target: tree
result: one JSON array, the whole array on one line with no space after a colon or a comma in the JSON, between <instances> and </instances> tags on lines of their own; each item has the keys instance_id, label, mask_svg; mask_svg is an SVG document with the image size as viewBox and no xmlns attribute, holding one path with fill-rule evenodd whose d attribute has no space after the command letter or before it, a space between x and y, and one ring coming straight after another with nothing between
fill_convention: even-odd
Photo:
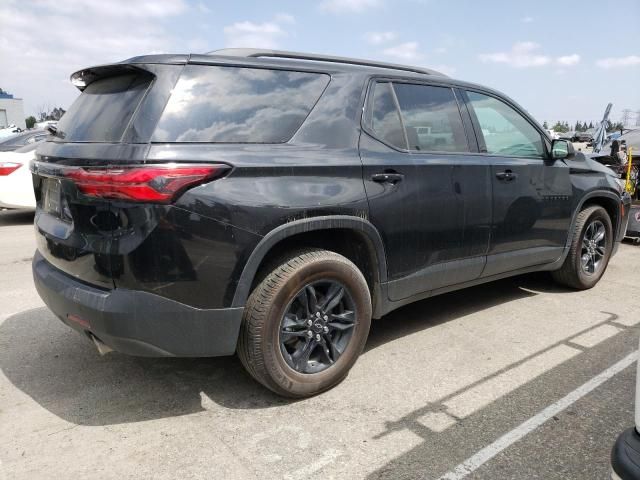
<instances>
[{"instance_id":1,"label":"tree","mask_svg":"<svg viewBox=\"0 0 640 480\"><path fill-rule=\"evenodd\" d=\"M591 122L590 121L589 126L588 128L590 129L594 128L593 122Z\"/></svg>"},{"instance_id":2,"label":"tree","mask_svg":"<svg viewBox=\"0 0 640 480\"><path fill-rule=\"evenodd\" d=\"M38 108L38 121L40 122L52 120L50 121L58 121L65 114L65 110L59 107L54 108L52 109L48 106L40 105Z\"/></svg>"},{"instance_id":3,"label":"tree","mask_svg":"<svg viewBox=\"0 0 640 480\"><path fill-rule=\"evenodd\" d=\"M609 123L609 127L607 130L607 132L612 132L621 131L624 127L623 123L622 122L619 122L615 123Z\"/></svg>"},{"instance_id":4,"label":"tree","mask_svg":"<svg viewBox=\"0 0 640 480\"><path fill-rule=\"evenodd\" d=\"M28 129L29 129L33 128L36 122L36 118L34 116L30 116L25 119L26 127Z\"/></svg>"},{"instance_id":5,"label":"tree","mask_svg":"<svg viewBox=\"0 0 640 480\"><path fill-rule=\"evenodd\" d=\"M552 127L552 129L556 132L560 133L564 133L568 131L569 129L568 124L565 122L557 121Z\"/></svg>"},{"instance_id":6,"label":"tree","mask_svg":"<svg viewBox=\"0 0 640 480\"><path fill-rule=\"evenodd\" d=\"M549 129L548 124L546 120L542 123L544 124L542 125L544 129L548 129L548 127Z\"/></svg>"},{"instance_id":7,"label":"tree","mask_svg":"<svg viewBox=\"0 0 640 480\"><path fill-rule=\"evenodd\" d=\"M0 88L0 94L5 94L7 93L4 89Z\"/></svg>"}]
</instances>

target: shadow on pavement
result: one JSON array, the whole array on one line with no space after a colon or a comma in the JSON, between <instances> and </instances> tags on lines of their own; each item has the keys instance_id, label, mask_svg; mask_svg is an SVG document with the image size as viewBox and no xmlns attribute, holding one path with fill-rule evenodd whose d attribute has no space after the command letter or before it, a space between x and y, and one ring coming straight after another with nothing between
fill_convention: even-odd
<instances>
[{"instance_id":1,"label":"shadow on pavement","mask_svg":"<svg viewBox=\"0 0 640 480\"><path fill-rule=\"evenodd\" d=\"M421 439L418 444L366 476L367 480L392 480L422 478L439 478L473 455L600 373L616 361L636 351L638 327L627 327L618 334L582 352L492 400L464 417L447 416L451 421L442 428L434 429L429 427L428 415L445 415L448 401L471 390L475 385L469 385L433 403L429 403L387 424L384 432L373 440L402 431L409 431ZM579 478L608 478L610 452L617 435L633 423L633 406L635 370L634 365L547 420L543 425L508 447L509 454L502 452L468 477L473 479L518 478L554 479ZM618 315L603 313L603 323L614 320ZM494 377L490 375L476 383L480 385ZM563 347L562 340L554 346Z\"/></svg>"},{"instance_id":2,"label":"shadow on pavement","mask_svg":"<svg viewBox=\"0 0 640 480\"><path fill-rule=\"evenodd\" d=\"M280 406L292 402L275 395L255 382L245 371L236 357L204 358L139 358L113 353L100 357L91 343L81 335L65 326L45 308L38 308L10 316L0 326L0 369L12 383L46 409L67 421L83 425L103 425L134 422L190 414L203 411L201 391L207 396L203 399L231 409L261 409ZM525 276L500 281L428 299L400 309L373 323L367 346L369 350L411 334L477 311L536 294L523 288L531 282L531 277Z\"/></svg>"},{"instance_id":3,"label":"shadow on pavement","mask_svg":"<svg viewBox=\"0 0 640 480\"><path fill-rule=\"evenodd\" d=\"M0 226L19 225L24 225L33 224L34 220L34 212L31 210L0 210Z\"/></svg>"}]
</instances>

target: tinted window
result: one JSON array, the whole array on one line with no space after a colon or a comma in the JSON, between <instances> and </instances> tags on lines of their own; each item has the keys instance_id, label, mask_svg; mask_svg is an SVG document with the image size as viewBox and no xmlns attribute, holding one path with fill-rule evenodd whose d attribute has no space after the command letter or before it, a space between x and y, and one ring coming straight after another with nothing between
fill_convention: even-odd
<instances>
[{"instance_id":1,"label":"tinted window","mask_svg":"<svg viewBox=\"0 0 640 480\"><path fill-rule=\"evenodd\" d=\"M129 122L151 81L152 77L146 74L126 74L99 79L89 84L64 115L57 125L58 134L66 141L73 142L119 142Z\"/></svg>"},{"instance_id":2,"label":"tinted window","mask_svg":"<svg viewBox=\"0 0 640 480\"><path fill-rule=\"evenodd\" d=\"M153 137L153 141L182 142L279 143L285 142L290 139L309 113L328 83L329 77L323 74L248 68L226 67L212 67L192 65L185 68L163 113Z\"/></svg>"},{"instance_id":3,"label":"tinted window","mask_svg":"<svg viewBox=\"0 0 640 480\"><path fill-rule=\"evenodd\" d=\"M481 128L488 153L500 155L530 157L545 157L545 151L541 135L522 115L506 104L492 97L474 92L468 92L468 96Z\"/></svg>"},{"instance_id":4,"label":"tinted window","mask_svg":"<svg viewBox=\"0 0 640 480\"><path fill-rule=\"evenodd\" d=\"M373 97L371 109L371 127L378 138L392 145L403 149L407 149L406 141L399 115L393 95L390 82L374 84Z\"/></svg>"},{"instance_id":5,"label":"tinted window","mask_svg":"<svg viewBox=\"0 0 640 480\"><path fill-rule=\"evenodd\" d=\"M394 86L409 144L410 150L422 151L469 152L467 140L455 96L451 88L421 85L396 83Z\"/></svg>"},{"instance_id":6,"label":"tinted window","mask_svg":"<svg viewBox=\"0 0 640 480\"><path fill-rule=\"evenodd\" d=\"M5 139L0 140L0 145L9 147L10 146L22 146L40 139L46 137L47 133L43 132L39 134L38 133L28 132L29 133L18 134Z\"/></svg>"}]
</instances>

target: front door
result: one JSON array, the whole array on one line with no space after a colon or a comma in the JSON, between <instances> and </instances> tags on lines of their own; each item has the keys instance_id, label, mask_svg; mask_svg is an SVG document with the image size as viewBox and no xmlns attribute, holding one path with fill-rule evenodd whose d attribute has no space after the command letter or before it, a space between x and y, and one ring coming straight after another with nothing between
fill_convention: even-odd
<instances>
[{"instance_id":1,"label":"front door","mask_svg":"<svg viewBox=\"0 0 640 480\"><path fill-rule=\"evenodd\" d=\"M450 87L387 81L378 81L371 84L360 145L365 187L370 207L370 220L381 233L386 250L389 276L389 299L400 300L418 294L479 277L485 264L485 257L489 243L491 212L491 182L489 165L479 156L470 153L476 147L475 139L469 138L470 120L466 116L467 126L463 121L454 92Z\"/></svg>"},{"instance_id":2,"label":"front door","mask_svg":"<svg viewBox=\"0 0 640 480\"><path fill-rule=\"evenodd\" d=\"M566 242L571 220L573 194L569 167L562 161L551 161L548 152L548 146L540 131L521 113L504 101L488 94L471 91L466 91L469 108L484 159L490 165L493 188L493 215L490 247L483 277L552 262L560 257Z\"/></svg>"}]
</instances>

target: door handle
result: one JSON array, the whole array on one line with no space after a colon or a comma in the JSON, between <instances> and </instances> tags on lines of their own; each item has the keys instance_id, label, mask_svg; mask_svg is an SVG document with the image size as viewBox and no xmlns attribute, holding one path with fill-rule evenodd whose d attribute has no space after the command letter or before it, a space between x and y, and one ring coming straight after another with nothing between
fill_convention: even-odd
<instances>
[{"instance_id":1,"label":"door handle","mask_svg":"<svg viewBox=\"0 0 640 480\"><path fill-rule=\"evenodd\" d=\"M504 181L512 181L516 179L518 175L510 170L506 170L502 172L497 172L495 175L497 179Z\"/></svg>"},{"instance_id":2,"label":"door handle","mask_svg":"<svg viewBox=\"0 0 640 480\"><path fill-rule=\"evenodd\" d=\"M380 173L371 175L371 180L378 183L388 183L395 184L403 180L404 175L399 173Z\"/></svg>"}]
</instances>

